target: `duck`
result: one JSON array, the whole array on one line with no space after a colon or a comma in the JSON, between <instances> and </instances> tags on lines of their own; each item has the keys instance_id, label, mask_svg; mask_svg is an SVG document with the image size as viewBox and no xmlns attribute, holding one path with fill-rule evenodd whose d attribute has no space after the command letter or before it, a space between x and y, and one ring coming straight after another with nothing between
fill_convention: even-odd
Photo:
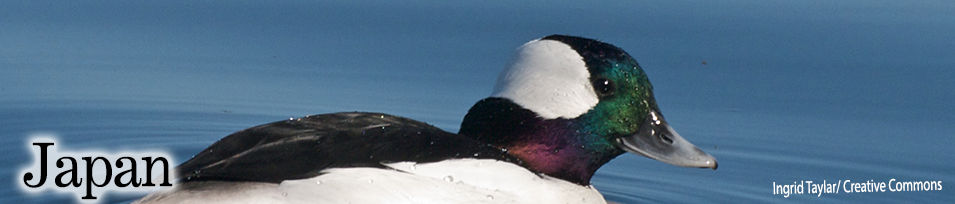
<instances>
[{"instance_id":1,"label":"duck","mask_svg":"<svg viewBox=\"0 0 955 204\"><path fill-rule=\"evenodd\" d=\"M368 112L347 112L313 115L274 122L245 129L222 138L176 168L178 181L173 188L152 193L132 203L608 203L591 184L591 179L599 168L618 156L628 152L677 166L717 169L717 161L678 134L665 120L654 98L652 86L645 72L629 54L616 46L589 38L565 35L550 35L521 45L498 77L491 95L473 105L463 119L458 133L451 133L423 122L389 114Z\"/></svg>"}]
</instances>

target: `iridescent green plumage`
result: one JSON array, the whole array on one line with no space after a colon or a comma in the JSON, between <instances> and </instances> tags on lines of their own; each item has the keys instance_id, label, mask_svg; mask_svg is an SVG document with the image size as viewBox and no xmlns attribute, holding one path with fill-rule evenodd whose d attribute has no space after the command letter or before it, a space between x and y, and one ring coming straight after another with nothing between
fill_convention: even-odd
<instances>
[{"instance_id":1,"label":"iridescent green plumage","mask_svg":"<svg viewBox=\"0 0 955 204\"><path fill-rule=\"evenodd\" d=\"M568 77L567 73L552 73L564 71L585 71L590 75L572 79L564 78L530 77L516 79L533 80L559 79L565 81L550 81L546 83L515 83L508 81L507 85L547 84L555 87L523 86L510 88L514 90L541 90L546 93L559 89L558 95L590 98L554 97L547 95L508 95L502 98L493 97L477 102L465 117L460 133L507 150L509 154L521 159L524 165L531 169L551 176L586 185L599 167L625 152L631 152L680 166L716 168L715 159L698 149L678 135L664 120L653 97L652 86L646 74L634 59L620 48L595 40L571 36L553 35L524 45L535 52L523 52L521 56L536 60L545 59L559 61L563 63L544 63L531 60L517 69L522 76L559 75ZM534 107L544 105L553 105L548 100L596 101L589 109L566 111L556 115L543 115L536 111L547 111L560 110L567 107ZM579 56L583 65L570 70L553 68L547 66L559 66L563 68L581 61L565 61ZM583 90L593 94L581 96L579 86L589 84L590 90ZM566 55L565 47L569 47L573 56ZM567 46L554 46L555 41ZM518 97L517 101L507 97ZM532 94L536 92L522 92Z\"/></svg>"},{"instance_id":2,"label":"iridescent green plumage","mask_svg":"<svg viewBox=\"0 0 955 204\"><path fill-rule=\"evenodd\" d=\"M608 60L601 62L595 67L591 68L592 74L592 79L603 78L612 82L615 87L613 95L601 97L600 102L590 111L579 117L584 130L592 133L600 139L594 137L591 145L604 145L615 138L634 133L639 130L640 122L644 121L651 111L658 109L652 93L652 87L647 76L638 63L627 55L623 60Z\"/></svg>"}]
</instances>

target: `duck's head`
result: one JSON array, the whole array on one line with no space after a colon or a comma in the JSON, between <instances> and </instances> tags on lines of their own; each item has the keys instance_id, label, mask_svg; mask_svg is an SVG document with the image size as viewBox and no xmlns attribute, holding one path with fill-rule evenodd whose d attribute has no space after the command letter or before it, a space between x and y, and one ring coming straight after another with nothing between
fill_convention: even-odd
<instances>
[{"instance_id":1,"label":"duck's head","mask_svg":"<svg viewBox=\"0 0 955 204\"><path fill-rule=\"evenodd\" d=\"M460 133L504 149L510 154L520 159L531 169L555 177L585 185L589 184L590 179L599 167L624 152L630 152L675 165L687 167L717 168L716 159L702 151L676 133L663 118L653 96L652 86L643 70L631 56L618 47L591 39L560 35L553 35L529 42L519 48L516 54L499 77L492 96L479 102L473 106L463 120Z\"/></svg>"}]
</instances>

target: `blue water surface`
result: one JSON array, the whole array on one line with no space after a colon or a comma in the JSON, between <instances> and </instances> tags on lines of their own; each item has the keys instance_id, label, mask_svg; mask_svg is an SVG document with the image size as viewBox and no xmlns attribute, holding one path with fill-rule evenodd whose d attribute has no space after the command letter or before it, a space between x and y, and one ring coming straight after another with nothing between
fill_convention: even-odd
<instances>
[{"instance_id":1,"label":"blue water surface","mask_svg":"<svg viewBox=\"0 0 955 204\"><path fill-rule=\"evenodd\" d=\"M599 39L623 48L639 62L653 81L657 100L666 118L685 138L719 159L719 170L680 168L632 154L622 155L599 170L593 182L608 200L621 203L682 203L887 202L948 203L955 199L955 160L951 155L955 125L955 2L951 1L601 1L597 2L423 1L46 1L0 2L0 164L0 203L74 203L76 195L51 192L32 194L23 192L21 170L33 162L27 143L34 132L57 133L61 149L111 151L149 149L168 151L181 163L219 138L248 127L304 115L346 111L373 111L405 116L454 132L469 107L490 93L495 79L513 50L527 41L552 34L567 34ZM944 188L937 191L775 195L773 185L807 181L886 182L890 181L942 181ZM125 202L142 195L106 195L106 202Z\"/></svg>"}]
</instances>

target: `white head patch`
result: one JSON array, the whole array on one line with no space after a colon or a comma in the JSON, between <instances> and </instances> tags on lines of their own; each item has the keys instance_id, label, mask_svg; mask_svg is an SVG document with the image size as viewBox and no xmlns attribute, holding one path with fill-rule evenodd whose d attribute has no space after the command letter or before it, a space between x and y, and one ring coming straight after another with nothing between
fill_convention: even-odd
<instances>
[{"instance_id":1,"label":"white head patch","mask_svg":"<svg viewBox=\"0 0 955 204\"><path fill-rule=\"evenodd\" d=\"M564 118L575 118L587 112L598 103L598 99L589 79L590 74L583 59L573 48L566 44L555 40L534 40L518 48L517 53L511 60L499 77L492 96L506 98L538 114L545 119Z\"/></svg>"}]
</instances>

